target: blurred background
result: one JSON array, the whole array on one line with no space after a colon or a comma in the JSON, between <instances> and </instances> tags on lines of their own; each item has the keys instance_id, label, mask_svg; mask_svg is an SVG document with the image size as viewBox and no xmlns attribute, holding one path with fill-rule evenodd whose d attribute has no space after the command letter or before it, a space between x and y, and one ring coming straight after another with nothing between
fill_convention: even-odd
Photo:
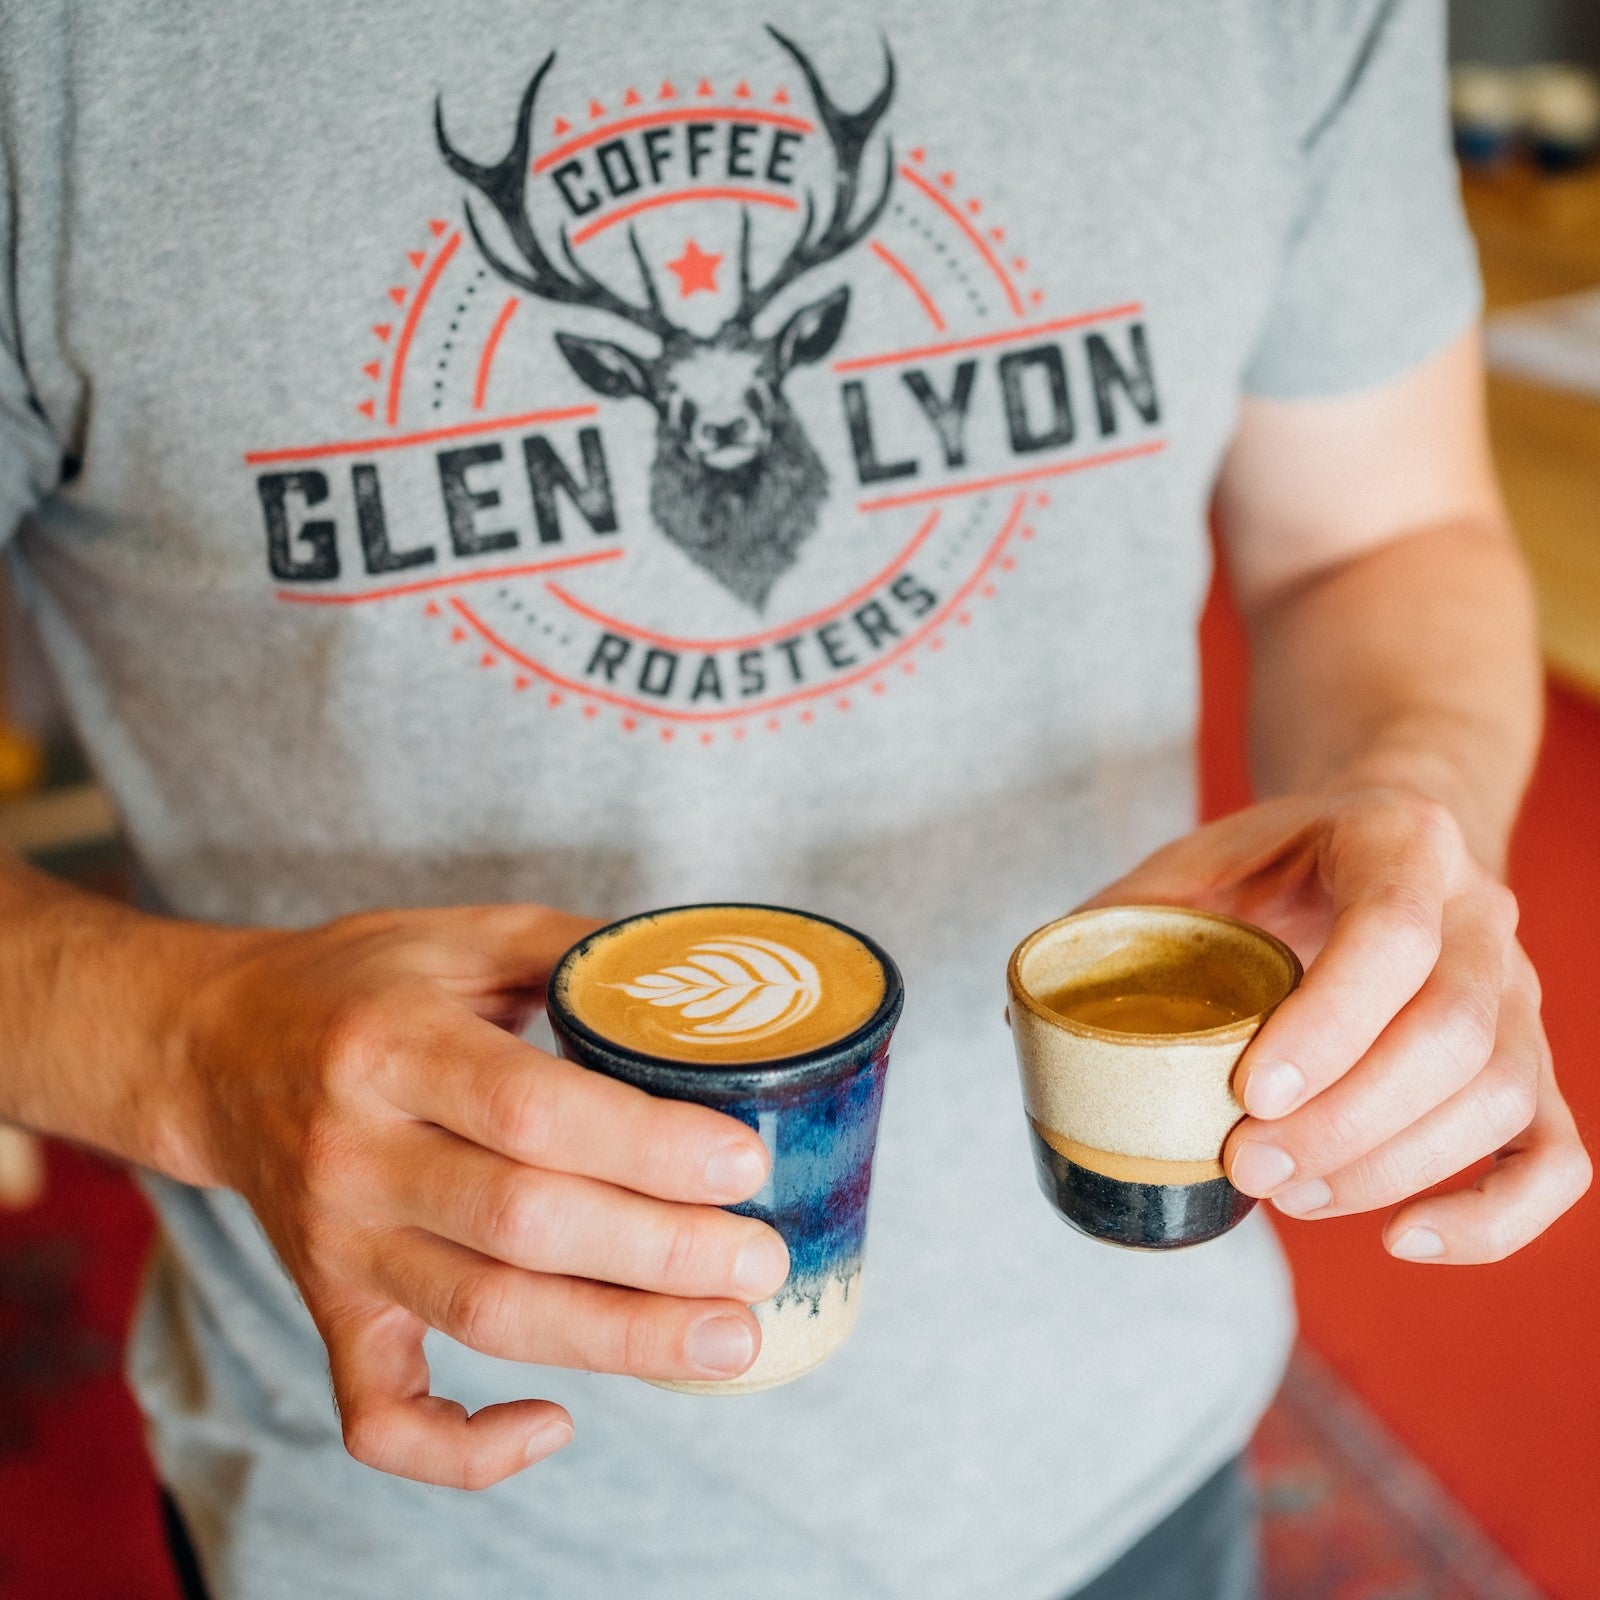
<instances>
[{"instance_id":1,"label":"blurred background","mask_svg":"<svg viewBox=\"0 0 1600 1600\"><path fill-rule=\"evenodd\" d=\"M1501 0L1450 0L1451 56L1458 62L1519 66L1563 60L1600 66L1600 9L1589 0L1517 0L1513 5Z\"/></svg>"},{"instance_id":2,"label":"blurred background","mask_svg":"<svg viewBox=\"0 0 1600 1600\"><path fill-rule=\"evenodd\" d=\"M1508 1263L1466 1271L1414 1268L1384 1256L1376 1218L1278 1226L1296 1268L1304 1347L1256 1443L1271 1600L1595 1600L1600 1585L1600 1203L1592 1196L1543 1240ZM1489 304L1490 416L1505 490L1539 587L1549 676L1547 741L1511 861L1526 943L1546 984L1547 1023L1564 1085L1592 1148L1600 1150L1600 1020L1590 939L1600 896L1600 84L1600 5L1593 0L1456 0L1452 8L1453 107L1466 203L1479 244ZM148 1459L117 1365L150 1223L126 1176L98 1158L0 1128L0 1600L172 1600ZM114 895L127 890L114 816L76 751L19 609L0 572L0 840L44 866ZM1214 816L1249 800L1241 740L1245 651L1227 594L1217 589L1201 630L1206 671L1201 754L1205 808Z\"/></svg>"}]
</instances>

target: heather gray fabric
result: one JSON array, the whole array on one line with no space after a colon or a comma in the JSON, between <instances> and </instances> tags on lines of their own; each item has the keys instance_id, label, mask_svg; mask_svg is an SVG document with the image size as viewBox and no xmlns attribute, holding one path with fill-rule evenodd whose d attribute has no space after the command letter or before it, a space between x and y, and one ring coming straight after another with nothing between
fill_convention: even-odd
<instances>
[{"instance_id":1,"label":"heather gray fabric","mask_svg":"<svg viewBox=\"0 0 1600 1600\"><path fill-rule=\"evenodd\" d=\"M0 530L98 769L117 799L154 899L186 915L300 925L365 906L530 898L600 914L726 896L796 903L863 926L895 951L909 986L884 1118L861 1327L838 1358L794 1387L738 1401L687 1398L619 1379L515 1368L433 1340L437 1388L470 1403L540 1392L572 1407L578 1440L537 1472L474 1498L380 1477L343 1455L315 1332L243 1204L150 1180L164 1226L131 1357L158 1464L185 1511L217 1600L368 1596L1041 1599L1082 1587L1239 1450L1276 1383L1293 1323L1285 1271L1263 1217L1207 1247L1154 1259L1095 1246L1059 1225L1035 1191L1000 1000L1012 942L1192 823L1196 616L1209 574L1204 508L1242 393L1325 395L1383 382L1444 345L1474 316L1478 292L1444 137L1437 5L1257 1L784 6L785 46L750 4L375 3L0 0L0 138L9 247L0 289ZM510 150L522 91L549 51L520 187L545 259L532 262L470 178ZM849 218L829 220L836 170L866 138ZM883 83L895 63L880 122L850 122ZM748 218L750 303L739 304L741 218ZM779 265L809 215L811 253Z\"/></svg>"},{"instance_id":2,"label":"heather gray fabric","mask_svg":"<svg viewBox=\"0 0 1600 1600\"><path fill-rule=\"evenodd\" d=\"M1063 1600L1259 1600L1259 1562L1254 1495L1243 1461L1236 1459L1223 1467L1091 1583ZM210 1600L199 1578L192 1543L170 1496L163 1496L162 1512L168 1544L184 1600Z\"/></svg>"}]
</instances>

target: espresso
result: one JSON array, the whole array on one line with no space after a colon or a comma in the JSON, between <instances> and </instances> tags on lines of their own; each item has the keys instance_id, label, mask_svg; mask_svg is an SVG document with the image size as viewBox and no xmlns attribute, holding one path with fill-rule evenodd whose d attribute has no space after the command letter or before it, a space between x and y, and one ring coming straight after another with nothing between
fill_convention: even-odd
<instances>
[{"instance_id":1,"label":"espresso","mask_svg":"<svg viewBox=\"0 0 1600 1600\"><path fill-rule=\"evenodd\" d=\"M673 910L625 922L591 940L559 974L560 1001L576 1020L615 1045L675 1061L712 1066L778 1060L830 1046L869 1022L884 1001L887 985L883 964L865 944L837 925L798 913L761 907L712 905Z\"/></svg>"},{"instance_id":2,"label":"espresso","mask_svg":"<svg viewBox=\"0 0 1600 1600\"><path fill-rule=\"evenodd\" d=\"M1249 1014L1226 1001L1205 995L1139 992L1120 993L1066 988L1038 996L1042 1004L1066 1019L1107 1031L1144 1036L1190 1034L1223 1027L1245 1019Z\"/></svg>"}]
</instances>

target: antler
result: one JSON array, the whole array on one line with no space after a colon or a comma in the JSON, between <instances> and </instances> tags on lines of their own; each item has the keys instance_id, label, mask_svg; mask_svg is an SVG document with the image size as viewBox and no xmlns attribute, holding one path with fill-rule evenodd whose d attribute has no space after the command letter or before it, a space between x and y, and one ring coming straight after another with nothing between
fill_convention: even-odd
<instances>
[{"instance_id":1,"label":"antler","mask_svg":"<svg viewBox=\"0 0 1600 1600\"><path fill-rule=\"evenodd\" d=\"M452 170L479 190L499 215L526 266L511 264L485 238L470 203L466 205L467 225L482 254L500 274L529 294L560 303L598 309L622 318L666 341L679 330L668 318L633 228L629 226L628 237L644 288L646 303L640 306L624 298L597 279L576 260L564 227L559 233L561 253L569 274L558 269L541 243L526 207L525 193L532 138L532 115L541 83L556 59L553 50L534 73L522 96L515 135L510 151L500 162L485 166L472 161L451 144L444 129L441 96L435 107L436 136L441 153Z\"/></svg>"},{"instance_id":2,"label":"antler","mask_svg":"<svg viewBox=\"0 0 1600 1600\"><path fill-rule=\"evenodd\" d=\"M808 191L802 228L781 265L762 285L753 288L750 281L750 230L748 210L742 218L739 264L740 304L731 321L746 326L785 288L802 275L848 251L874 228L887 205L894 174L893 140L886 138L883 183L877 196L854 224L850 219L857 202L863 157L874 131L892 99L896 80L894 59L885 41L885 77L882 87L870 102L854 113L844 112L830 97L806 54L791 40L770 24L767 30L796 63L803 74L833 150L835 165L831 213L818 236L811 238L817 209L813 195Z\"/></svg>"}]
</instances>

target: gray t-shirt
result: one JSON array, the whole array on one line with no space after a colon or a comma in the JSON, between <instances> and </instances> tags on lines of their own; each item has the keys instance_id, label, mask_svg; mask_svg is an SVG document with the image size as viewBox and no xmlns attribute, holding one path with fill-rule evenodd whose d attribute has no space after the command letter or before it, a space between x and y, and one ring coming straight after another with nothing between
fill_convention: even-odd
<instances>
[{"instance_id":1,"label":"gray t-shirt","mask_svg":"<svg viewBox=\"0 0 1600 1600\"><path fill-rule=\"evenodd\" d=\"M551 1463L478 1497L430 1490L360 1468L343 1454L314 1329L238 1199L150 1181L165 1226L132 1357L158 1463L192 1523L218 1600L351 1596L1046 1599L1087 1580L1243 1444L1276 1382L1293 1323L1284 1269L1265 1220L1168 1259L1115 1252L1064 1229L1035 1192L1001 1001L1012 942L1192 823L1196 616L1209 575L1206 502L1243 393L1320 396L1382 383L1457 336L1478 304L1444 133L1440 7L1425 0L787 4L778 16L740 0L690 7L626 0L369 3L0 0L0 123L7 251L0 287L0 535L157 902L191 916L300 925L371 905L533 899L598 914L729 896L797 904L862 925L899 956L910 994L890 1076L859 1331L833 1362L795 1386L739 1401L692 1399L611 1377L516 1369L434 1339L436 1387L471 1404L538 1392L572 1407L578 1439Z\"/></svg>"}]
</instances>

